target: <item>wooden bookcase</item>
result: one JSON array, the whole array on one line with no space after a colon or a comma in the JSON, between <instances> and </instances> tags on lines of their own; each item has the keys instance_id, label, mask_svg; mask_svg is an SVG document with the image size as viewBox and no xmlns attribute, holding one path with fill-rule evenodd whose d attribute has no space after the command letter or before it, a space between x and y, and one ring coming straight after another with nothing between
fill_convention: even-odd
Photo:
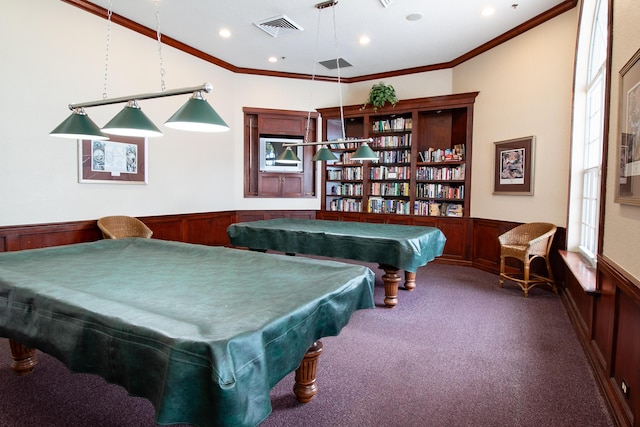
<instances>
[{"instance_id":1,"label":"wooden bookcase","mask_svg":"<svg viewBox=\"0 0 640 427\"><path fill-rule=\"evenodd\" d=\"M468 217L470 213L470 197L473 105L478 92L467 93L399 101L394 107L388 106L374 111L372 107L357 105L343 107L344 133L347 138L374 138L370 146L379 156L379 162L349 160L358 144L346 143L329 146L340 160L324 163L322 173L322 196L321 210L326 211L428 216ZM330 141L343 138L340 107L318 109L323 121L323 140Z\"/></svg>"}]
</instances>

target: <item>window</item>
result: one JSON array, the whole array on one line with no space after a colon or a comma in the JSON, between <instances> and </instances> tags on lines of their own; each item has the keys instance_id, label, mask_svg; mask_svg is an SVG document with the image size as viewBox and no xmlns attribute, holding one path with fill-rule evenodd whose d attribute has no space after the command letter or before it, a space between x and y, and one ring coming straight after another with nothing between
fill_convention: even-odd
<instances>
[{"instance_id":1,"label":"window","mask_svg":"<svg viewBox=\"0 0 640 427\"><path fill-rule=\"evenodd\" d=\"M598 235L603 153L603 143L605 136L605 99L607 74L608 30L608 0L584 0L580 28L576 63L574 111L574 123L572 147L572 180L569 211L568 242L570 250L578 250L594 265L598 251Z\"/></svg>"}]
</instances>

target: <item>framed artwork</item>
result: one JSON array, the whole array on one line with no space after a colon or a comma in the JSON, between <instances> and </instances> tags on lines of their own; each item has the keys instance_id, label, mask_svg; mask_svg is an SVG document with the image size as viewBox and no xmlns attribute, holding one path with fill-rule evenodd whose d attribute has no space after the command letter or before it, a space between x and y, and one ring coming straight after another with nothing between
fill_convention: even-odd
<instances>
[{"instance_id":1,"label":"framed artwork","mask_svg":"<svg viewBox=\"0 0 640 427\"><path fill-rule=\"evenodd\" d=\"M494 189L493 194L518 195L533 195L534 161L534 136L529 136L521 138L497 142L494 143L495 147L494 170Z\"/></svg>"},{"instance_id":2,"label":"framed artwork","mask_svg":"<svg viewBox=\"0 0 640 427\"><path fill-rule=\"evenodd\" d=\"M615 193L615 202L622 204L636 205L640 206L640 61L640 49L620 71L619 115L618 146L618 164L617 183Z\"/></svg>"},{"instance_id":3,"label":"framed artwork","mask_svg":"<svg viewBox=\"0 0 640 427\"><path fill-rule=\"evenodd\" d=\"M117 136L114 140L101 141L97 140L78 140L79 166L79 183L107 183L130 184L147 184L147 161L146 138Z\"/></svg>"}]
</instances>

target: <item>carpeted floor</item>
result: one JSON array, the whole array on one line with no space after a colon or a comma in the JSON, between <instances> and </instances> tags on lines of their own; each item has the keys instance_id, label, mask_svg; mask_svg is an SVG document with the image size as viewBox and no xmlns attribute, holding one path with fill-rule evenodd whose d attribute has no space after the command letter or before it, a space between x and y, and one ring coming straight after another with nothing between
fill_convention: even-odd
<instances>
[{"instance_id":1,"label":"carpeted floor","mask_svg":"<svg viewBox=\"0 0 640 427\"><path fill-rule=\"evenodd\" d=\"M376 309L358 311L339 336L323 338L324 348L318 370L319 394L307 405L297 403L292 392L293 374L286 377L271 390L273 412L260 427L289 426L568 426L614 426L583 351L558 296L547 290L535 288L526 300L515 283L500 289L496 275L465 267L430 264L418 270L416 291L399 291L399 305L393 309L383 308L382 272L373 264L368 264L376 273ZM40 353L40 363L31 375L16 378L9 370L9 352L6 340L0 339L0 427L56 426L153 426L153 407L147 400L128 396L123 388L105 383L100 377L83 374L71 374L56 360Z\"/></svg>"}]
</instances>

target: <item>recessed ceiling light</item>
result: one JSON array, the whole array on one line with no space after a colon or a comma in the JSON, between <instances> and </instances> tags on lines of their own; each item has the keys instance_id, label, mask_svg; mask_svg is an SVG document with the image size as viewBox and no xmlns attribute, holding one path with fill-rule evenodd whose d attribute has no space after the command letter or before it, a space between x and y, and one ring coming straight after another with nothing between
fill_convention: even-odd
<instances>
[{"instance_id":1,"label":"recessed ceiling light","mask_svg":"<svg viewBox=\"0 0 640 427\"><path fill-rule=\"evenodd\" d=\"M276 63L278 60L278 58L274 56L272 56L268 58L268 61L272 63Z\"/></svg>"},{"instance_id":2,"label":"recessed ceiling light","mask_svg":"<svg viewBox=\"0 0 640 427\"><path fill-rule=\"evenodd\" d=\"M407 14L406 19L409 21L417 21L423 18L422 14L417 13L413 13L408 15Z\"/></svg>"},{"instance_id":3,"label":"recessed ceiling light","mask_svg":"<svg viewBox=\"0 0 640 427\"><path fill-rule=\"evenodd\" d=\"M229 38L231 36L231 32L227 29L222 29L219 31L219 35L224 38Z\"/></svg>"},{"instance_id":4,"label":"recessed ceiling light","mask_svg":"<svg viewBox=\"0 0 640 427\"><path fill-rule=\"evenodd\" d=\"M481 15L484 16L490 16L494 14L495 13L495 9L491 7L486 7L481 11Z\"/></svg>"},{"instance_id":5,"label":"recessed ceiling light","mask_svg":"<svg viewBox=\"0 0 640 427\"><path fill-rule=\"evenodd\" d=\"M359 38L359 44L362 45L368 45L370 42L370 38L368 36L364 35Z\"/></svg>"}]
</instances>

